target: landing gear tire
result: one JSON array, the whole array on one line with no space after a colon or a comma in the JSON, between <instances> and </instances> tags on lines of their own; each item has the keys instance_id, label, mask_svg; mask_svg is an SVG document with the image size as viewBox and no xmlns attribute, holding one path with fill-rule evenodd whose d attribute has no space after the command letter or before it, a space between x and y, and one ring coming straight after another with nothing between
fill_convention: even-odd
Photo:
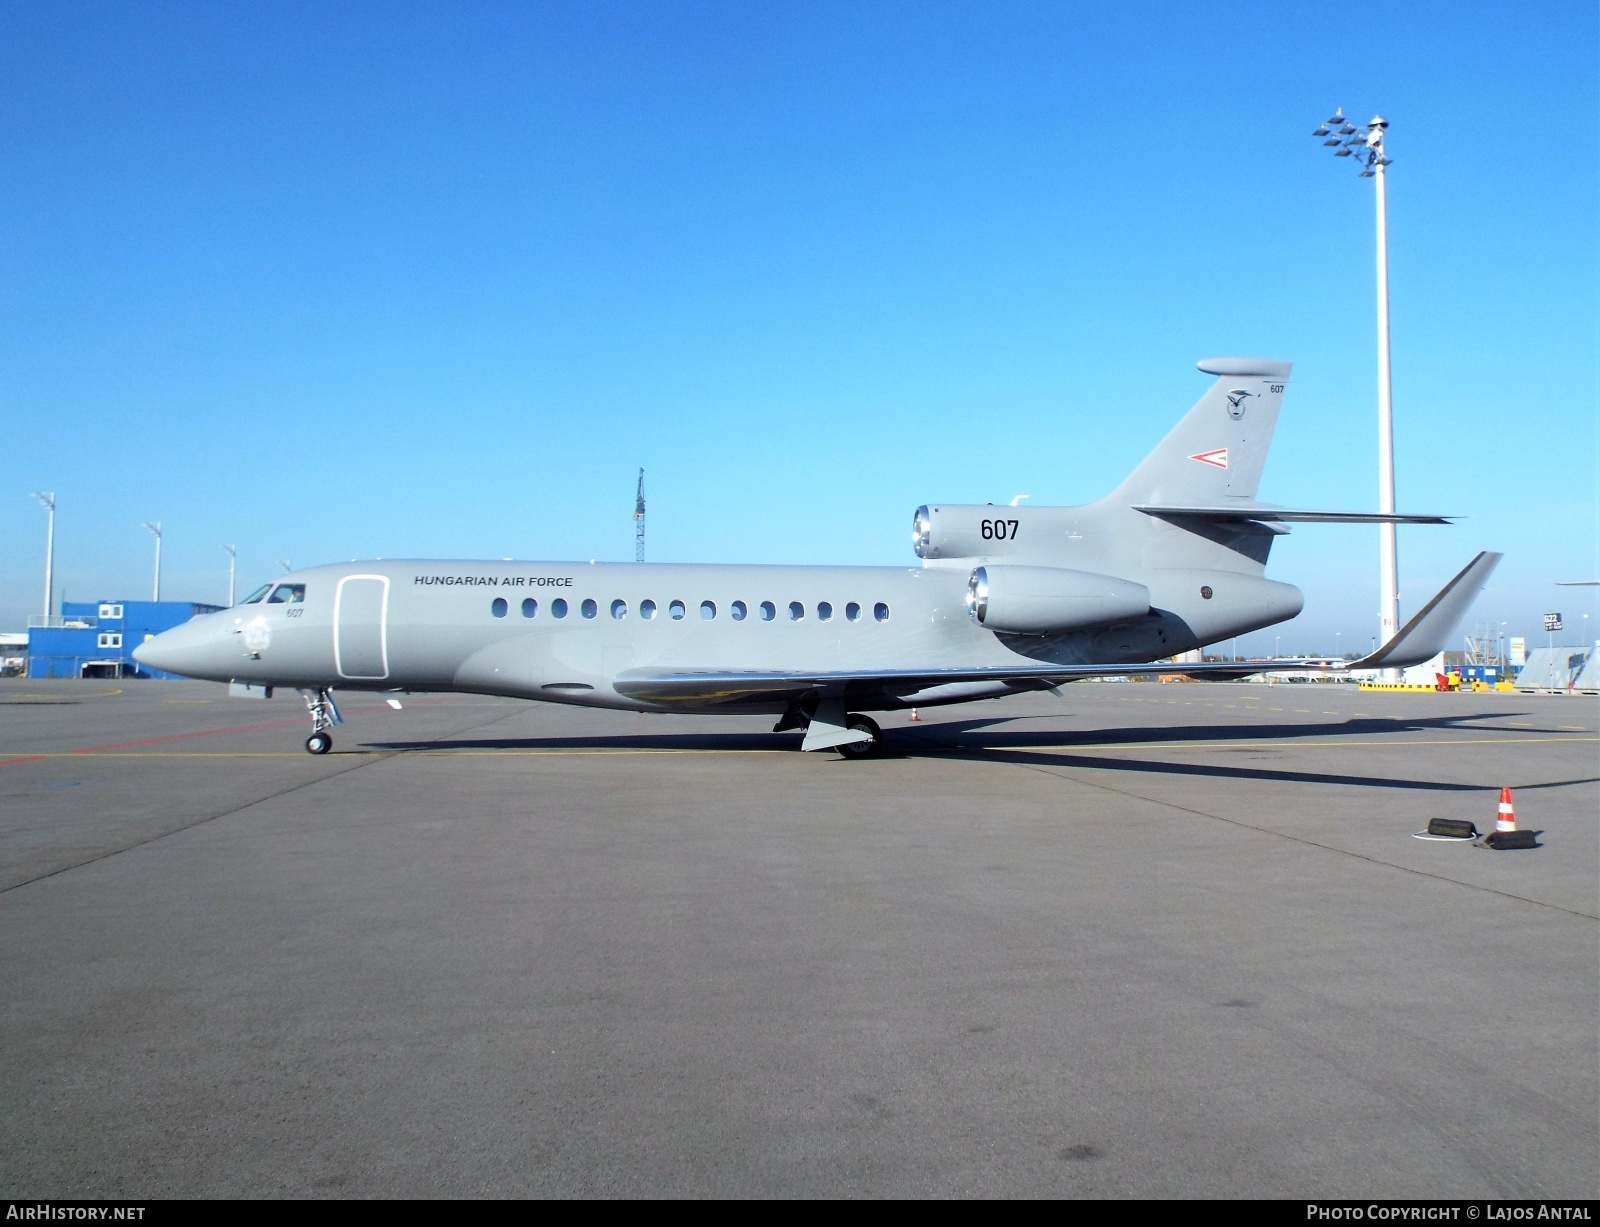
<instances>
[{"instance_id":1,"label":"landing gear tire","mask_svg":"<svg viewBox=\"0 0 1600 1227\"><path fill-rule=\"evenodd\" d=\"M860 714L847 716L846 727L867 732L871 738L869 742L842 745L838 747L839 754L848 759L861 759L878 756L883 750L883 740L881 730L878 724L866 716Z\"/></svg>"},{"instance_id":2,"label":"landing gear tire","mask_svg":"<svg viewBox=\"0 0 1600 1227\"><path fill-rule=\"evenodd\" d=\"M323 755L328 753L332 746L332 737L326 732L318 731L309 736L305 743L305 749L310 753L316 755Z\"/></svg>"}]
</instances>

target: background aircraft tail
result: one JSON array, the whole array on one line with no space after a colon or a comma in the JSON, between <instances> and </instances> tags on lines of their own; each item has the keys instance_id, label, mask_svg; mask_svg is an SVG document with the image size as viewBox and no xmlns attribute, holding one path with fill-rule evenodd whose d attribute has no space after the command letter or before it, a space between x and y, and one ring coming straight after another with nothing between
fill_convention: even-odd
<instances>
[{"instance_id":1,"label":"background aircraft tail","mask_svg":"<svg viewBox=\"0 0 1600 1227\"><path fill-rule=\"evenodd\" d=\"M1197 363L1200 370L1218 377L1215 383L1110 497L1110 501L1135 505L1225 506L1232 500L1254 500L1271 443L1292 363L1256 358L1213 358Z\"/></svg>"}]
</instances>

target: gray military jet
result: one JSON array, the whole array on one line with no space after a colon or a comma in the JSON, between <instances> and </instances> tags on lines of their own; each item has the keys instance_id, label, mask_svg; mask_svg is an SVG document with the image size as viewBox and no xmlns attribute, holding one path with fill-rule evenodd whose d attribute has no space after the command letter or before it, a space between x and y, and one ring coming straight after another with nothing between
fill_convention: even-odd
<instances>
[{"instance_id":1,"label":"gray military jet","mask_svg":"<svg viewBox=\"0 0 1600 1227\"><path fill-rule=\"evenodd\" d=\"M1179 672L1199 678L1232 679L1261 671L1261 664L1156 662L1294 617L1304 605L1299 589L1264 577L1270 547L1291 523L1447 523L1445 517L1293 510L1255 500L1292 364L1258 359L1219 357L1198 364L1217 380L1152 453L1107 497L1079 507L926 504L914 513L912 541L922 565L910 567L739 566L453 561L382 561L308 568L261 587L234 608L196 618L139 646L134 659L158 669L231 683L234 694L267 695L273 687L296 687L306 698L313 726L306 750L326 754L339 716L331 691L466 692L626 710L776 714L776 730L804 729L802 748L865 757L882 748L882 731L866 713L967 702L1095 677ZM1501 556L1481 552L1392 639L1355 662L1275 661L1272 671L1336 672L1422 663L1440 652Z\"/></svg>"}]
</instances>

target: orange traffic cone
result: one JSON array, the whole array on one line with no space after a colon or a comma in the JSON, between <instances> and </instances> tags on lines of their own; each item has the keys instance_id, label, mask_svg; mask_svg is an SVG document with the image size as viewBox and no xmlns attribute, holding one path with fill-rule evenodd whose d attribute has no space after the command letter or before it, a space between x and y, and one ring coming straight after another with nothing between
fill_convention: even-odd
<instances>
[{"instance_id":1,"label":"orange traffic cone","mask_svg":"<svg viewBox=\"0 0 1600 1227\"><path fill-rule=\"evenodd\" d=\"M1485 835L1480 842L1480 846L1497 850L1537 848L1541 846L1537 840L1542 831L1518 829L1510 788L1502 787L1495 830Z\"/></svg>"},{"instance_id":2,"label":"orange traffic cone","mask_svg":"<svg viewBox=\"0 0 1600 1227\"><path fill-rule=\"evenodd\" d=\"M1517 829L1514 807L1510 787L1503 787L1500 794L1496 830L1501 832L1516 831Z\"/></svg>"}]
</instances>

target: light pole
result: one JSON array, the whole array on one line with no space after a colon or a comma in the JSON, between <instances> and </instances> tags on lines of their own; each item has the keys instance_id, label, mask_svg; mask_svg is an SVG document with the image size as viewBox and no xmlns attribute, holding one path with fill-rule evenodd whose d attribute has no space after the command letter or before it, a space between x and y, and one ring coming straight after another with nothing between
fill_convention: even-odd
<instances>
[{"instance_id":1,"label":"light pole","mask_svg":"<svg viewBox=\"0 0 1600 1227\"><path fill-rule=\"evenodd\" d=\"M286 559L279 559L278 562L284 574L290 573L292 571L292 567L290 561Z\"/></svg>"},{"instance_id":2,"label":"light pole","mask_svg":"<svg viewBox=\"0 0 1600 1227\"><path fill-rule=\"evenodd\" d=\"M1312 134L1323 139L1324 146L1332 148L1336 157L1352 157L1361 177L1375 179L1378 361L1378 407L1379 513L1393 515L1395 507L1386 212L1386 168L1391 162L1384 150L1384 135L1389 122L1379 114L1363 129L1349 123L1340 109ZM1399 607L1396 526L1393 522L1380 523L1380 642L1389 643L1399 628ZM1397 670L1383 670L1383 676L1391 681L1399 675Z\"/></svg>"},{"instance_id":3,"label":"light pole","mask_svg":"<svg viewBox=\"0 0 1600 1227\"><path fill-rule=\"evenodd\" d=\"M152 601L160 602L161 554L162 531L160 522L145 522L143 526L152 533L155 539L153 592Z\"/></svg>"},{"instance_id":4,"label":"light pole","mask_svg":"<svg viewBox=\"0 0 1600 1227\"><path fill-rule=\"evenodd\" d=\"M47 511L47 538L44 591L44 615L48 619L52 611L53 583L53 549L54 519L56 508L55 493L34 492L34 496Z\"/></svg>"},{"instance_id":5,"label":"light pole","mask_svg":"<svg viewBox=\"0 0 1600 1227\"><path fill-rule=\"evenodd\" d=\"M228 586L228 607L232 608L235 602L236 545L227 544L222 547L229 557Z\"/></svg>"}]
</instances>

